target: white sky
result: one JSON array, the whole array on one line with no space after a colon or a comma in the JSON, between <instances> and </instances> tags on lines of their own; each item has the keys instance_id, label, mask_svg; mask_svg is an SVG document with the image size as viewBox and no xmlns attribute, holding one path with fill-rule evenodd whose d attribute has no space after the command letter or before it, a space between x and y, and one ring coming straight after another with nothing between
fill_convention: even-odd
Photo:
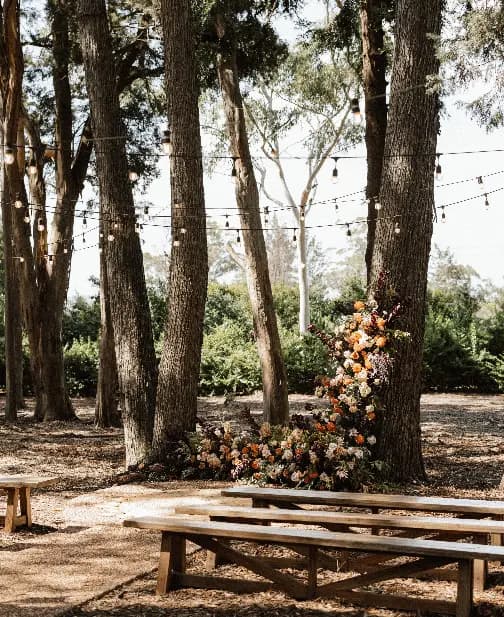
<instances>
[{"instance_id":1,"label":"white sky","mask_svg":"<svg viewBox=\"0 0 504 617\"><path fill-rule=\"evenodd\" d=\"M504 252L503 234L504 226L504 190L487 196L491 206L485 208L483 192L504 188L504 151L441 157L443 176L438 185L462 180L466 182L436 189L436 204L441 205L477 195L481 196L466 203L446 207L446 223L437 222L434 229L433 244L452 250L457 262L472 266L482 277L490 279L498 285L504 285L504 273L502 267ZM441 133L438 140L438 152L449 152L498 149L504 147L504 128L488 134L455 105L457 98L463 97L462 93L445 101L446 111L441 122ZM365 159L338 161L339 176L337 185L331 182L332 161L327 162L319 177L319 186L315 202L360 190L364 187L366 175ZM70 282L71 294L77 292L87 295L95 291L88 281L90 275L99 275L97 249L75 251ZM307 221L307 225L325 225L337 221L348 222L365 217L366 205L357 203L340 203L337 216L332 204L314 205ZM233 182L227 169L225 174L219 173L205 179L206 208L234 208L235 204ZM156 206L151 212L161 214L160 207L167 207L163 214L169 214L169 190L168 159L163 156L160 160L161 176L151 186L145 198ZM344 248L348 243L345 227L329 227L311 231L331 256L335 255L332 250ZM156 229L145 226L143 233L145 251L156 254L167 250L169 229ZM295 195L299 194L306 171L305 162L288 160L283 163ZM268 186L271 193L281 196L281 189L275 174L268 175ZM292 26L286 21L279 24L282 37L292 39ZM279 213L280 225L294 227L293 219L286 213ZM477 183L476 177L503 171L485 179L483 187ZM366 155L362 144L348 155ZM86 236L87 246L98 242L92 233ZM220 216L208 223L223 226L224 217ZM316 9L314 4L307 9L308 17L314 17ZM294 147L288 154L299 155L305 154ZM239 226L235 219L230 218L230 227ZM82 248L81 242L76 240L76 249ZM275 206L263 200L273 210ZM75 231L80 232L78 220ZM145 197L138 196L139 201Z\"/></svg>"}]
</instances>

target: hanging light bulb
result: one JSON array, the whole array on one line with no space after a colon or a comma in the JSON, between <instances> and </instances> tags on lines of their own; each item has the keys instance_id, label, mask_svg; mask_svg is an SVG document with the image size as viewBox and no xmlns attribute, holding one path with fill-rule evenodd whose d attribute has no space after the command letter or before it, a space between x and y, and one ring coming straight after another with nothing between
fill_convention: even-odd
<instances>
[{"instance_id":1,"label":"hanging light bulb","mask_svg":"<svg viewBox=\"0 0 504 617\"><path fill-rule=\"evenodd\" d=\"M39 232L40 232L44 231L45 227L44 222L42 218L39 218L37 228Z\"/></svg>"},{"instance_id":2,"label":"hanging light bulb","mask_svg":"<svg viewBox=\"0 0 504 617\"><path fill-rule=\"evenodd\" d=\"M264 211L264 223L266 227L269 223L269 207L267 206L265 206Z\"/></svg>"},{"instance_id":3,"label":"hanging light bulb","mask_svg":"<svg viewBox=\"0 0 504 617\"><path fill-rule=\"evenodd\" d=\"M98 250L100 254L103 253L103 248L101 244L100 244L98 248Z\"/></svg>"},{"instance_id":4,"label":"hanging light bulb","mask_svg":"<svg viewBox=\"0 0 504 617\"><path fill-rule=\"evenodd\" d=\"M136 221L135 224L135 231L138 235L140 232L140 225L138 221Z\"/></svg>"},{"instance_id":5,"label":"hanging light bulb","mask_svg":"<svg viewBox=\"0 0 504 617\"><path fill-rule=\"evenodd\" d=\"M231 175L232 177L236 177L237 176L237 172L236 163L238 157L233 157L232 160L232 168Z\"/></svg>"},{"instance_id":6,"label":"hanging light bulb","mask_svg":"<svg viewBox=\"0 0 504 617\"><path fill-rule=\"evenodd\" d=\"M237 230L237 236L236 241L239 245L241 241L239 230Z\"/></svg>"},{"instance_id":7,"label":"hanging light bulb","mask_svg":"<svg viewBox=\"0 0 504 617\"><path fill-rule=\"evenodd\" d=\"M486 193L484 193L484 199L485 197L484 204L487 209L488 209L490 205L488 198L488 194Z\"/></svg>"},{"instance_id":8,"label":"hanging light bulb","mask_svg":"<svg viewBox=\"0 0 504 617\"><path fill-rule=\"evenodd\" d=\"M48 260L51 264L53 261L53 256L54 255L50 254L48 256Z\"/></svg>"},{"instance_id":9,"label":"hanging light bulb","mask_svg":"<svg viewBox=\"0 0 504 617\"><path fill-rule=\"evenodd\" d=\"M23 259L25 258L21 256L20 258L19 256L19 260L21 264L22 263L26 260Z\"/></svg>"},{"instance_id":10,"label":"hanging light bulb","mask_svg":"<svg viewBox=\"0 0 504 617\"><path fill-rule=\"evenodd\" d=\"M118 229L119 227L119 223L117 222L115 222L113 226L115 228L113 229Z\"/></svg>"},{"instance_id":11,"label":"hanging light bulb","mask_svg":"<svg viewBox=\"0 0 504 617\"><path fill-rule=\"evenodd\" d=\"M64 254L68 254L68 249L65 243L63 246L63 252Z\"/></svg>"},{"instance_id":12,"label":"hanging light bulb","mask_svg":"<svg viewBox=\"0 0 504 617\"><path fill-rule=\"evenodd\" d=\"M167 155L171 155L173 152L173 145L171 141L171 130L168 128L162 131L161 145L163 150L163 152Z\"/></svg>"},{"instance_id":13,"label":"hanging light bulb","mask_svg":"<svg viewBox=\"0 0 504 617\"><path fill-rule=\"evenodd\" d=\"M482 176L478 176L477 178L477 182L479 185L483 185L483 178Z\"/></svg>"},{"instance_id":14,"label":"hanging light bulb","mask_svg":"<svg viewBox=\"0 0 504 617\"><path fill-rule=\"evenodd\" d=\"M180 232L183 236L184 235L187 233L187 229L185 227L181 227L183 228L180 228Z\"/></svg>"},{"instance_id":15,"label":"hanging light bulb","mask_svg":"<svg viewBox=\"0 0 504 617\"><path fill-rule=\"evenodd\" d=\"M334 162L334 167L332 171L332 181L333 183L337 182L338 176L338 172L337 165L338 157L331 157Z\"/></svg>"},{"instance_id":16,"label":"hanging light bulb","mask_svg":"<svg viewBox=\"0 0 504 617\"><path fill-rule=\"evenodd\" d=\"M14 205L15 205L15 208L19 209L23 207L23 202L19 193L16 197Z\"/></svg>"},{"instance_id":17,"label":"hanging light bulb","mask_svg":"<svg viewBox=\"0 0 504 617\"><path fill-rule=\"evenodd\" d=\"M346 226L347 226L347 230L346 235L350 237L352 235L351 231L350 224L347 223Z\"/></svg>"},{"instance_id":18,"label":"hanging light bulb","mask_svg":"<svg viewBox=\"0 0 504 617\"><path fill-rule=\"evenodd\" d=\"M229 216L227 213L225 216L225 228L229 228Z\"/></svg>"},{"instance_id":19,"label":"hanging light bulb","mask_svg":"<svg viewBox=\"0 0 504 617\"><path fill-rule=\"evenodd\" d=\"M23 219L25 223L29 224L30 222L30 215L28 207L25 210L25 214Z\"/></svg>"},{"instance_id":20,"label":"hanging light bulb","mask_svg":"<svg viewBox=\"0 0 504 617\"><path fill-rule=\"evenodd\" d=\"M107 235L107 239L110 243L111 242L115 240L115 237L113 233L112 232L108 232L110 233Z\"/></svg>"},{"instance_id":21,"label":"hanging light bulb","mask_svg":"<svg viewBox=\"0 0 504 617\"><path fill-rule=\"evenodd\" d=\"M128 171L128 175L130 182L134 183L135 182L138 180L139 176L137 171L133 169L131 169Z\"/></svg>"},{"instance_id":22,"label":"hanging light bulb","mask_svg":"<svg viewBox=\"0 0 504 617\"><path fill-rule=\"evenodd\" d=\"M338 211L339 207L337 200L338 199L334 199L334 205L335 211Z\"/></svg>"},{"instance_id":23,"label":"hanging light bulb","mask_svg":"<svg viewBox=\"0 0 504 617\"><path fill-rule=\"evenodd\" d=\"M146 205L143 210L144 214L144 215L148 216L149 214L149 207L150 206Z\"/></svg>"},{"instance_id":24,"label":"hanging light bulb","mask_svg":"<svg viewBox=\"0 0 504 617\"><path fill-rule=\"evenodd\" d=\"M5 164L10 165L12 165L15 161L15 155L14 150L11 146L7 145L4 150L4 160Z\"/></svg>"},{"instance_id":25,"label":"hanging light bulb","mask_svg":"<svg viewBox=\"0 0 504 617\"><path fill-rule=\"evenodd\" d=\"M84 232L82 235L82 243L85 244L86 242L86 238Z\"/></svg>"},{"instance_id":26,"label":"hanging light bulb","mask_svg":"<svg viewBox=\"0 0 504 617\"><path fill-rule=\"evenodd\" d=\"M394 230L395 234L400 234L401 230L398 221L395 222Z\"/></svg>"},{"instance_id":27,"label":"hanging light bulb","mask_svg":"<svg viewBox=\"0 0 504 617\"><path fill-rule=\"evenodd\" d=\"M440 154L436 154L437 159L436 160L435 175L435 179L439 182L442 178L442 168L440 162Z\"/></svg>"},{"instance_id":28,"label":"hanging light bulb","mask_svg":"<svg viewBox=\"0 0 504 617\"><path fill-rule=\"evenodd\" d=\"M382 209L382 205L378 197L376 197L374 202L374 206L375 210L379 211Z\"/></svg>"},{"instance_id":29,"label":"hanging light bulb","mask_svg":"<svg viewBox=\"0 0 504 617\"><path fill-rule=\"evenodd\" d=\"M180 246L180 241L177 235L175 235L173 241L173 246L176 247Z\"/></svg>"},{"instance_id":30,"label":"hanging light bulb","mask_svg":"<svg viewBox=\"0 0 504 617\"><path fill-rule=\"evenodd\" d=\"M300 208L300 217L299 217L301 222L304 222L305 220L305 208L303 204Z\"/></svg>"},{"instance_id":31,"label":"hanging light bulb","mask_svg":"<svg viewBox=\"0 0 504 617\"><path fill-rule=\"evenodd\" d=\"M442 206L442 212L441 219L442 223L446 223L446 217L445 208L446 207Z\"/></svg>"},{"instance_id":32,"label":"hanging light bulb","mask_svg":"<svg viewBox=\"0 0 504 617\"><path fill-rule=\"evenodd\" d=\"M350 107L353 118L354 123L360 123L362 118L361 117L361 113L358 98L352 98L351 101Z\"/></svg>"},{"instance_id":33,"label":"hanging light bulb","mask_svg":"<svg viewBox=\"0 0 504 617\"><path fill-rule=\"evenodd\" d=\"M296 231L294 228L293 232L292 243L295 244L297 243Z\"/></svg>"},{"instance_id":34,"label":"hanging light bulb","mask_svg":"<svg viewBox=\"0 0 504 617\"><path fill-rule=\"evenodd\" d=\"M87 219L85 215L83 218L83 219L82 223L83 227L87 227Z\"/></svg>"}]
</instances>

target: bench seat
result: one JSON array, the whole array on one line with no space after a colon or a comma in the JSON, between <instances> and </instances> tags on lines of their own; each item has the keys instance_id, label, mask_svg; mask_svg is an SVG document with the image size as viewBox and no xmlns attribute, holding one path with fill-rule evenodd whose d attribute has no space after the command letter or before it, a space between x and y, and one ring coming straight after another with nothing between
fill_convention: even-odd
<instances>
[{"instance_id":1,"label":"bench seat","mask_svg":"<svg viewBox=\"0 0 504 617\"><path fill-rule=\"evenodd\" d=\"M178 587L193 587L226 589L237 592L260 590L275 586L296 599L336 596L361 605L410 610L426 610L469 617L473 604L473 572L474 560L504 560L504 548L497 546L336 532L325 530L312 530L267 526L231 522L205 521L176 517L139 517L123 521L125 526L160 531L162 535L157 591L160 595ZM451 602L360 591L360 588L385 580L410 577L429 569L453 563L458 563L457 601ZM318 559L322 549L330 549L411 557L414 561L387 566L377 570L319 586L317 582L317 568L323 567L330 557L322 553L324 559ZM185 545L187 540L205 549L222 555L225 559L248 569L265 578L271 582L237 580L224 577L193 575L186 573L185 560ZM303 582L258 558L230 546L229 541L240 541L281 545L291 549L306 558L307 580Z\"/></svg>"},{"instance_id":2,"label":"bench seat","mask_svg":"<svg viewBox=\"0 0 504 617\"><path fill-rule=\"evenodd\" d=\"M11 475L9 476L0 476L0 490L7 492L7 503L5 516L0 516L0 523L3 524L3 531L7 533L11 533L15 531L18 526L25 525L30 528L32 524L31 499L31 489L36 488L40 488L49 486L57 482L59 478L51 477L42 477L31 475ZM19 507L20 513L17 512Z\"/></svg>"}]
</instances>

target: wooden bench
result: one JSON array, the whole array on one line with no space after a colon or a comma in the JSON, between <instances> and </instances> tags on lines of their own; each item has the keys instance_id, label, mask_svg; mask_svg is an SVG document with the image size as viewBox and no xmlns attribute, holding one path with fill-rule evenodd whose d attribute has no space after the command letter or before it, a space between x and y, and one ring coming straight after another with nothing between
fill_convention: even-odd
<instances>
[{"instance_id":1,"label":"wooden bench","mask_svg":"<svg viewBox=\"0 0 504 617\"><path fill-rule=\"evenodd\" d=\"M162 535L157 587L158 595L180 587L210 588L252 593L274 587L299 600L317 597L338 597L359 605L408 610L424 610L455 615L459 617L469 617L473 606L473 560L504 560L504 547L495 546L334 532L326 530L303 530L302 535L299 529L179 518L138 517L124 521L124 526L161 531ZM458 564L458 577L456 602L401 596L363 591L360 588L391 579L414 577L418 572L452 563ZM329 557L319 558L322 549L331 549L412 557L413 561L387 566L375 571L320 585L317 580L317 568L326 567ZM228 560L255 573L269 581L250 581L243 579L190 574L186 572L186 541L190 541L207 550L221 554ZM305 558L307 577L304 582L280 570L282 565L271 565L261 558L241 551L229 545L229 541L236 541L285 546Z\"/></svg>"},{"instance_id":2,"label":"wooden bench","mask_svg":"<svg viewBox=\"0 0 504 617\"><path fill-rule=\"evenodd\" d=\"M42 477L23 475L15 475L11 476L0 476L0 489L4 490L7 494L7 503L5 516L0 516L0 523L3 523L3 531L7 533L14 532L19 525L25 525L30 528L32 524L31 501L31 489L45 487L53 484L57 482L58 478L50 477ZM18 505L20 511L18 515Z\"/></svg>"},{"instance_id":3,"label":"wooden bench","mask_svg":"<svg viewBox=\"0 0 504 617\"><path fill-rule=\"evenodd\" d=\"M472 537L474 542L484 544L488 543L488 536L492 534L499 535L504 533L504 522L484 519L468 519L426 516L400 516L347 512L341 512L313 510L299 510L255 508L218 504L203 504L200 505L176 506L175 511L176 515L184 514L208 516L210 520L267 524L274 522L321 526L333 531L358 532L369 530L376 532L385 529L404 532L401 536L425 536L431 539L467 539ZM379 561L374 557L370 559L363 557L347 560L346 568L350 570L369 571L370 566L392 559L392 556L383 556ZM487 562L476 560L474 570L474 590L484 591L487 575ZM442 571L429 572L430 576L450 579L453 571ZM209 568L216 564L211 562L218 557L214 555L208 561Z\"/></svg>"}]
</instances>

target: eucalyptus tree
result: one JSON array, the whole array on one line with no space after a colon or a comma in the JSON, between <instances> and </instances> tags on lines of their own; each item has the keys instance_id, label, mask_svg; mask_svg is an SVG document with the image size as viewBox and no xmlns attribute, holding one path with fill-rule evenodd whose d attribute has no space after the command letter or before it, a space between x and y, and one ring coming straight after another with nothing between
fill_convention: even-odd
<instances>
[{"instance_id":1,"label":"eucalyptus tree","mask_svg":"<svg viewBox=\"0 0 504 617\"><path fill-rule=\"evenodd\" d=\"M136 229L135 210L125 143L126 133L121 113L117 82L118 78L105 0L78 0L77 5L78 29L84 65L92 122L93 136L97 143L95 150L103 220L104 250L110 296L110 303L126 449L126 463L130 465L146 460L150 454L153 431L157 376L150 314L139 239Z\"/></svg>"},{"instance_id":2,"label":"eucalyptus tree","mask_svg":"<svg viewBox=\"0 0 504 617\"><path fill-rule=\"evenodd\" d=\"M264 419L274 424L286 423L289 418L287 380L268 270L268 264L259 206L259 193L251 156L242 95L240 84L241 80L270 72L286 52L269 23L261 19L266 3L262 2L219 0L204 4L202 34L202 40L206 43L205 50L213 59L222 96L231 156L231 173L235 181L235 191L240 223L237 234L243 241L247 284L251 302L255 332L262 372ZM209 66L209 78L216 77Z\"/></svg>"},{"instance_id":3,"label":"eucalyptus tree","mask_svg":"<svg viewBox=\"0 0 504 617\"><path fill-rule=\"evenodd\" d=\"M442 0L429 0L419 3L414 0L398 0L394 36L394 57L380 196L383 207L378 218L372 261L371 290L377 289L377 283L386 277L386 285L381 285L377 299L381 304L401 302L401 316L398 327L410 334L409 341L398 344L388 386L384 395L384 415L381 419L377 455L387 463L391 477L398 480L424 477L420 430L420 397L422 389L422 357L426 308L427 275L433 225L434 191L434 173L439 116L439 100L437 91L430 88L428 82L437 76L439 69L437 50L441 27Z\"/></svg>"},{"instance_id":4,"label":"eucalyptus tree","mask_svg":"<svg viewBox=\"0 0 504 617\"><path fill-rule=\"evenodd\" d=\"M301 334L306 334L310 321L309 284L309 265L307 261L307 219L311 210L319 176L326 162L332 158L336 166L335 150L341 151L360 140L361 128L351 122L351 102L359 85L354 69L347 61L346 54L334 52L327 58L318 45L310 43L297 46L289 55L275 77L266 83L261 83L246 99L246 110L259 141L262 154L276 171L283 195L275 195L267 187L267 167L260 166L262 191L269 200L281 209L290 210L294 218L296 243L299 297L299 329ZM300 184L299 173L294 177L285 167L283 157L285 143L294 138L306 159L306 173ZM337 167L333 167L333 179L337 179Z\"/></svg>"},{"instance_id":5,"label":"eucalyptus tree","mask_svg":"<svg viewBox=\"0 0 504 617\"><path fill-rule=\"evenodd\" d=\"M172 240L167 301L167 315L164 344L160 363L153 445L153 456L159 458L166 452L170 441L180 437L183 433L196 429L197 396L203 337L203 325L208 279L208 259L203 178L202 152L198 103L199 89L194 43L194 19L191 6L186 0L161 0L161 16L164 38L165 60L165 81L167 108L170 128L165 140L169 138L172 151L170 162Z\"/></svg>"}]
</instances>

